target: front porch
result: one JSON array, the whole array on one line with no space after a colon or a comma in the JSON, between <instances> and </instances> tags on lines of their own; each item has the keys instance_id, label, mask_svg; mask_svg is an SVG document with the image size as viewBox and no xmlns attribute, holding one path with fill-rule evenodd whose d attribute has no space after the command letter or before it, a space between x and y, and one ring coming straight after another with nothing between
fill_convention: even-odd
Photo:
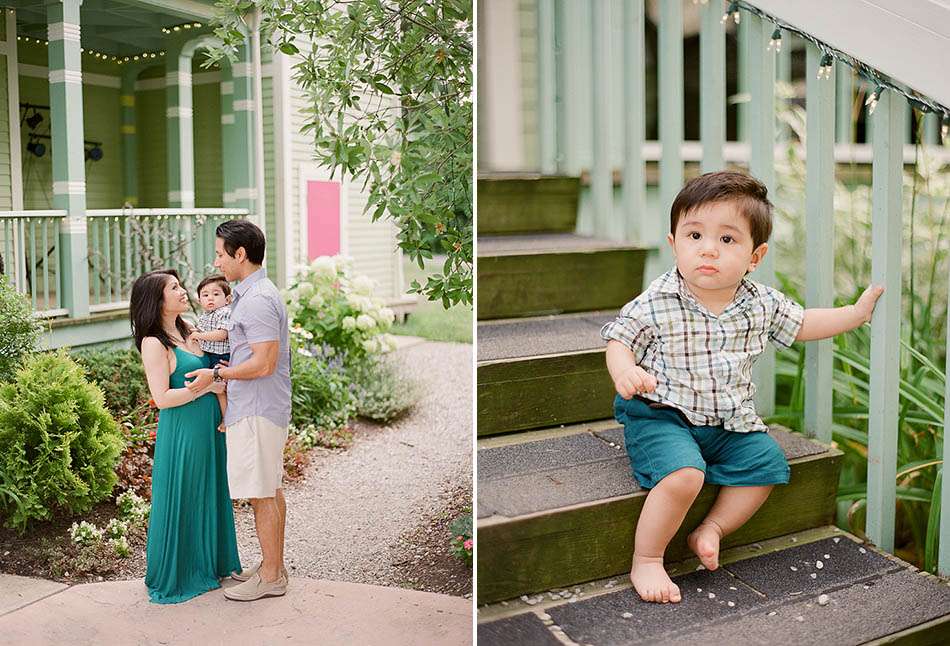
<instances>
[{"instance_id":1,"label":"front porch","mask_svg":"<svg viewBox=\"0 0 950 646\"><path fill-rule=\"evenodd\" d=\"M215 42L206 23L213 13L213 3L190 0L64 0L42 4L25 0L8 0L0 28L0 95L0 154L0 270L31 300L36 313L52 323L45 344L51 347L128 337L127 308L131 281L143 272L160 267L175 267L192 288L211 268L215 225L234 217L251 217L277 244L268 249L267 266L273 275L285 273L277 224L265 216L264 195L256 189L263 179L263 142L259 132L261 101L256 86L250 37L234 65L203 68L201 51Z\"/></svg>"}]
</instances>

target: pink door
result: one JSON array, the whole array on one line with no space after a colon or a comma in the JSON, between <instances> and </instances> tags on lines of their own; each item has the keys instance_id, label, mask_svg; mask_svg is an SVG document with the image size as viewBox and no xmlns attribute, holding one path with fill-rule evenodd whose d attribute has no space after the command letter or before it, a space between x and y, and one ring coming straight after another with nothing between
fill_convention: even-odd
<instances>
[{"instance_id":1,"label":"pink door","mask_svg":"<svg viewBox=\"0 0 950 646\"><path fill-rule=\"evenodd\" d=\"M341 186L339 182L327 181L307 180L308 233L308 259L312 260L319 256L340 254L341 221Z\"/></svg>"}]
</instances>

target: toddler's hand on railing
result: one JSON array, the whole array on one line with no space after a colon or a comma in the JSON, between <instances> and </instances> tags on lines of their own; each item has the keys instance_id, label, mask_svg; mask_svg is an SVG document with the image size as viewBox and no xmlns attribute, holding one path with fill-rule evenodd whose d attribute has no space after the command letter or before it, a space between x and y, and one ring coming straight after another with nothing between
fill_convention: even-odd
<instances>
[{"instance_id":1,"label":"toddler's hand on railing","mask_svg":"<svg viewBox=\"0 0 950 646\"><path fill-rule=\"evenodd\" d=\"M869 285L858 299L854 305L855 312L860 318L860 325L870 321L877 301L884 291L884 287L877 285Z\"/></svg>"},{"instance_id":2,"label":"toddler's hand on railing","mask_svg":"<svg viewBox=\"0 0 950 646\"><path fill-rule=\"evenodd\" d=\"M615 387L618 393L624 399L631 399L633 396L648 392L654 392L657 386L657 382L655 377L636 365L634 365L623 372L615 382Z\"/></svg>"}]
</instances>

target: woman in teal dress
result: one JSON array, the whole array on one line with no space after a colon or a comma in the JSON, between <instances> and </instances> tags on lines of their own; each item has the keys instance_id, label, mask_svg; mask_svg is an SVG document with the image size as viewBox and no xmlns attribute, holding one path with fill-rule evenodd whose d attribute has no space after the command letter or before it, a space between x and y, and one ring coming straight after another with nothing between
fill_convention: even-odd
<instances>
[{"instance_id":1,"label":"woman in teal dress","mask_svg":"<svg viewBox=\"0 0 950 646\"><path fill-rule=\"evenodd\" d=\"M222 413L216 394L223 391L223 385L214 383L196 396L185 387L184 375L194 369L209 367L209 361L190 334L193 329L179 316L189 309L189 299L174 270L161 270L142 275L134 282L130 302L133 337L141 354L151 395L160 410L152 476L152 499L146 552L147 570L145 581L151 601L158 603L179 603L220 586L219 579L241 570L226 471L226 447L224 434L218 431Z\"/></svg>"}]
</instances>

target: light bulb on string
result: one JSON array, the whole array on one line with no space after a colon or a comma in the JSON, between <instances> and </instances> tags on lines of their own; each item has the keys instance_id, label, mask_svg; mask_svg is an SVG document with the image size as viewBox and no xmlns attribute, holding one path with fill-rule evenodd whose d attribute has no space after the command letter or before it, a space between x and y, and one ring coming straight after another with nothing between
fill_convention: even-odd
<instances>
[{"instance_id":1,"label":"light bulb on string","mask_svg":"<svg viewBox=\"0 0 950 646\"><path fill-rule=\"evenodd\" d=\"M831 54L826 52L821 59L818 68L817 77L819 80L824 79L830 79L832 70L833 68L834 60Z\"/></svg>"},{"instance_id":2,"label":"light bulb on string","mask_svg":"<svg viewBox=\"0 0 950 646\"><path fill-rule=\"evenodd\" d=\"M776 53L780 53L782 44L782 36L780 28L776 28L773 32L767 47L767 51L772 51L773 49Z\"/></svg>"},{"instance_id":3,"label":"light bulb on string","mask_svg":"<svg viewBox=\"0 0 950 646\"><path fill-rule=\"evenodd\" d=\"M726 11L723 15L721 19L721 23L724 24L731 16L737 26L740 22L740 18L739 5L735 2L731 2Z\"/></svg>"},{"instance_id":4,"label":"light bulb on string","mask_svg":"<svg viewBox=\"0 0 950 646\"><path fill-rule=\"evenodd\" d=\"M884 86L878 85L868 98L865 103L868 108L868 115L873 114L874 111L879 101L880 97L884 90Z\"/></svg>"}]
</instances>

